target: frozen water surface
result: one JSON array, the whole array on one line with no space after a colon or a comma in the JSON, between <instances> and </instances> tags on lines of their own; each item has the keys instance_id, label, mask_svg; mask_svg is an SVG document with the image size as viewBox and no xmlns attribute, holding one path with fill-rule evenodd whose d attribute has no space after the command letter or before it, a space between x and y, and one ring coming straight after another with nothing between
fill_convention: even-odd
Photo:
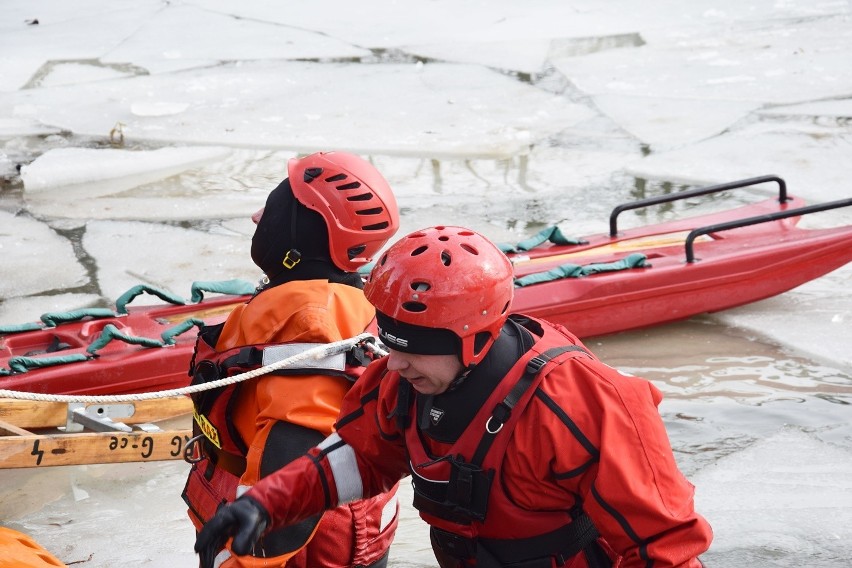
<instances>
[{"instance_id":1,"label":"frozen water surface","mask_svg":"<svg viewBox=\"0 0 852 568\"><path fill-rule=\"evenodd\" d=\"M852 507L852 453L817 440L795 429L784 429L766 439L713 464L692 478L698 487L696 503L713 525L716 541L714 557L718 566L735 566L749 560L773 555L784 560L780 566L843 566L849 561L848 543L852 535L852 527L836 521L845 516ZM797 522L789 523L790 514L796 516ZM748 540L741 540L740 535L748 535Z\"/></svg>"},{"instance_id":2,"label":"frozen water surface","mask_svg":"<svg viewBox=\"0 0 852 568\"><path fill-rule=\"evenodd\" d=\"M224 148L204 147L200 148L164 148L148 151L130 151L119 149L106 149L64 148L49 150L29 165L21 167L21 178L28 196L56 199L80 200L99 196L100 192L116 193L145 183L173 176L184 171L226 157L230 151ZM62 190L48 196L43 194L58 187ZM123 183L121 178L132 178Z\"/></svg>"},{"instance_id":3,"label":"frozen water surface","mask_svg":"<svg viewBox=\"0 0 852 568\"><path fill-rule=\"evenodd\" d=\"M0 220L4 229L0 229L0 251L4 259L3 266L3 276L0 282L0 296L5 299L17 296L28 295L55 289L72 289L86 283L86 275L83 267L77 260L71 243L54 232L48 225L22 216L16 216L4 211L0 211Z\"/></svg>"},{"instance_id":4,"label":"frozen water surface","mask_svg":"<svg viewBox=\"0 0 852 568\"><path fill-rule=\"evenodd\" d=\"M410 62L367 65L272 60L233 63L172 74L142 75L129 78L54 87L46 100L41 94L49 89L22 90L2 98L0 108L9 107L14 116L28 116L84 135L103 136L120 123L127 138L158 143L213 144L308 151L326 148L330 135L338 146L369 153L450 156L510 156L524 151L531 143L591 116L592 110L480 66L436 63L426 64ZM171 114L134 113L134 108L163 102L185 110Z\"/></svg>"},{"instance_id":5,"label":"frozen water surface","mask_svg":"<svg viewBox=\"0 0 852 568\"><path fill-rule=\"evenodd\" d=\"M226 235L180 229L158 224L103 221L92 221L87 226L83 244L102 268L99 272L101 289L110 297L117 297L138 283L145 283L157 288L180 292L184 287L183 296L188 298L191 281L183 280L184 275L192 271L200 276L195 280L229 280L236 274L246 277L261 275L250 259L250 236L239 234ZM121 264L108 261L117 249L124 251ZM192 255L187 255L182 251L185 240L194 243ZM140 241L147 244L143 247L139 246Z\"/></svg>"},{"instance_id":6,"label":"frozen water surface","mask_svg":"<svg viewBox=\"0 0 852 568\"><path fill-rule=\"evenodd\" d=\"M340 0L273 4L256 0L78 2L7 0L0 32L0 325L38 320L40 313L109 305L129 287L145 282L186 298L192 281L259 277L248 256L253 213L285 175L288 158L328 148L352 151L372 160L394 188L403 213L401 234L432 224L468 225L499 242L516 242L551 223L574 235L605 231L610 210L624 201L765 174L784 177L792 194L816 203L850 197L852 7L848 0L550 1L376 1L369 6ZM613 365L653 381L667 396L661 407L679 463L697 487L697 505L713 524L717 538L704 560L708 568L733 566L825 568L850 565L852 442L852 265L772 299L666 326L588 340L588 346ZM97 568L125 565L170 568L195 565L192 530L179 497L187 469L180 461L0 471L1 524L29 533L68 564ZM753 202L776 193L770 185L623 214L626 227ZM393 568L434 566L425 527L410 506L410 487L403 483L403 519L390 561ZM808 228L852 224L852 207L803 218Z\"/></svg>"}]
</instances>

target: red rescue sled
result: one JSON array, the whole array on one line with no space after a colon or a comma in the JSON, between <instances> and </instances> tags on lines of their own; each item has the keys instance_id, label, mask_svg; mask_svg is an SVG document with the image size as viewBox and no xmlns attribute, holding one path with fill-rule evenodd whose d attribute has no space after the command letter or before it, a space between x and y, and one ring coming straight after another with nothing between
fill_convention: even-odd
<instances>
[{"instance_id":1,"label":"red rescue sled","mask_svg":"<svg viewBox=\"0 0 852 568\"><path fill-rule=\"evenodd\" d=\"M189 382L188 372L198 327L203 324L211 325L224 321L235 306L248 300L249 294L226 294L197 302L182 304L126 307L104 316L97 314L67 321L54 322L51 313L41 317L48 323L35 329L0 334L0 389L49 394L88 395L113 395L166 390L187 386Z\"/></svg>"},{"instance_id":2,"label":"red rescue sled","mask_svg":"<svg viewBox=\"0 0 852 568\"><path fill-rule=\"evenodd\" d=\"M582 338L665 323L745 304L776 295L835 270L852 260L852 225L825 229L803 229L797 225L803 215L852 205L852 198L808 207L800 199L787 195L785 181L772 175L622 204L611 213L609 233L583 237L580 244L550 244L521 252L507 252L514 265L517 284L513 310L564 324ZM190 382L187 374L196 333L185 332L187 322L214 324L223 321L234 306L250 299L250 294L229 294L185 305L128 308L125 316L101 318L95 317L0 335L0 389L53 394L110 395L180 388ZM778 183L779 197L718 213L619 231L616 220L622 211L768 182ZM132 341L103 339L106 333ZM179 335L171 330L184 325Z\"/></svg>"},{"instance_id":3,"label":"red rescue sled","mask_svg":"<svg viewBox=\"0 0 852 568\"><path fill-rule=\"evenodd\" d=\"M589 274L574 278L548 280L517 289L513 310L563 324L580 337L590 337L681 320L698 314L718 311L750 303L779 294L831 272L852 260L852 225L823 229L804 229L797 225L803 215L852 205L852 198L806 207L801 199L787 195L785 182L775 175L755 178L627 203L615 208L610 217L610 233L587 236L579 245L551 245L525 252L510 254L518 279L544 273L566 264L587 268ZM778 198L717 213L619 231L616 218L623 211L774 181L780 189ZM645 255L646 266L606 272L609 264L624 260L631 254Z\"/></svg>"}]
</instances>

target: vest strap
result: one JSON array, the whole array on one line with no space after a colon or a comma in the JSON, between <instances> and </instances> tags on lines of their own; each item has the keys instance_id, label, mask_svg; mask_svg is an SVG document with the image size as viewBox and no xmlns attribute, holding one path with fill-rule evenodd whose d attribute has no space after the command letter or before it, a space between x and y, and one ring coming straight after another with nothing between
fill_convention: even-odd
<instances>
[{"instance_id":1,"label":"vest strap","mask_svg":"<svg viewBox=\"0 0 852 568\"><path fill-rule=\"evenodd\" d=\"M212 464L238 477L242 476L246 469L247 463L245 457L222 450L216 447L205 438L202 438L203 448L204 453L209 459Z\"/></svg>"},{"instance_id":2,"label":"vest strap","mask_svg":"<svg viewBox=\"0 0 852 568\"><path fill-rule=\"evenodd\" d=\"M476 558L478 567L480 558L496 561L495 566L551 567L552 563L551 559L556 559L557 565L562 565L579 553L596 542L600 535L590 518L581 510L572 522L546 534L520 539L505 539L471 538L434 527L430 529L433 544L440 548L445 554L464 561Z\"/></svg>"},{"instance_id":3,"label":"vest strap","mask_svg":"<svg viewBox=\"0 0 852 568\"><path fill-rule=\"evenodd\" d=\"M533 358L528 362L523 376L504 399L496 405L487 423L486 431L471 459L471 464L481 465L496 436L510 417L513 408L533 383L536 377L550 360L566 352L573 351L587 352L582 347L575 345L568 345L552 348Z\"/></svg>"},{"instance_id":4,"label":"vest strap","mask_svg":"<svg viewBox=\"0 0 852 568\"><path fill-rule=\"evenodd\" d=\"M481 538L480 543L485 547L504 564L514 564L535 559L545 553L545 557L556 557L558 565L564 564L571 558L596 541L600 536L592 521L585 512L581 511L572 522L549 533L525 539L493 539Z\"/></svg>"},{"instance_id":5,"label":"vest strap","mask_svg":"<svg viewBox=\"0 0 852 568\"><path fill-rule=\"evenodd\" d=\"M408 427L410 419L410 409L412 396L411 392L412 388L408 381L401 377L399 378L397 408L394 411L398 428L403 431Z\"/></svg>"}]
</instances>

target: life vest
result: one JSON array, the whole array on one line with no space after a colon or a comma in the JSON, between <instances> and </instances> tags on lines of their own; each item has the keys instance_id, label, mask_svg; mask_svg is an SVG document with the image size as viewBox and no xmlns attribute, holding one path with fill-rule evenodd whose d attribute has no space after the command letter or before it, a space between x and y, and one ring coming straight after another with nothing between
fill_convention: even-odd
<instances>
[{"instance_id":1,"label":"life vest","mask_svg":"<svg viewBox=\"0 0 852 568\"><path fill-rule=\"evenodd\" d=\"M518 507L500 488L502 462L513 430L540 383L556 363L571 357L589 356L583 348L574 344L555 327L531 318L521 323L533 328L540 338L511 368L458 439L444 455L437 458L429 454L413 420L408 420L403 408L411 409L409 383L401 380L397 419L405 434L414 489L414 504L423 519L432 526L432 539L437 555L446 554L466 565L466 561L474 561L479 568L525 562L523 566L543 566L560 565L596 541L599 535L592 522L580 509L555 511L533 511Z\"/></svg>"},{"instance_id":2,"label":"life vest","mask_svg":"<svg viewBox=\"0 0 852 568\"><path fill-rule=\"evenodd\" d=\"M267 366L321 345L318 344L293 343L273 344L261 344L237 347L220 352L216 351L215 346L224 326L224 323L205 327L199 333L190 365L191 385L204 384ZM203 435L209 443L222 452L244 457L249 449L229 417L242 383L237 383L191 394L194 407L194 420L197 433ZM328 356L322 359L304 360L301 367L278 369L271 373L278 375L314 375L321 374L343 377L354 382L372 360L370 352L357 346L346 352ZM376 332L374 321L367 331Z\"/></svg>"},{"instance_id":3,"label":"life vest","mask_svg":"<svg viewBox=\"0 0 852 568\"><path fill-rule=\"evenodd\" d=\"M220 506L237 497L240 478L246 470L246 458L248 447L230 416L237 402L242 381L233 384L192 394L194 420L192 440L186 446L185 459L195 464L183 492L183 498L189 508L191 519L198 530L213 516ZM237 347L219 352L214 349L223 328L223 324L203 327L199 333L190 365L191 385L203 384L263 367L318 346L317 344L262 344ZM280 375L311 375L324 374L343 377L354 382L371 360L371 352L357 346L348 351L317 360L306 361L303 367L280 369L271 373ZM374 321L366 331L376 333Z\"/></svg>"}]
</instances>

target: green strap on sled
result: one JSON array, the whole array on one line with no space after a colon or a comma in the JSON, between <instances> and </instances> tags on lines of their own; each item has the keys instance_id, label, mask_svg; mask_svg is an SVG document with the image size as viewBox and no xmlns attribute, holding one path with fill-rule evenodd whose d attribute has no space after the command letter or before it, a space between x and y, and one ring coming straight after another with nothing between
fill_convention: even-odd
<instances>
[{"instance_id":1,"label":"green strap on sled","mask_svg":"<svg viewBox=\"0 0 852 568\"><path fill-rule=\"evenodd\" d=\"M537 234L514 245L506 244L505 243L497 245L500 250L506 254L522 252L528 251L546 242L550 242L557 245L574 245L587 244L587 241L566 237L557 226L551 226L537 233Z\"/></svg>"},{"instance_id":2,"label":"green strap on sled","mask_svg":"<svg viewBox=\"0 0 852 568\"><path fill-rule=\"evenodd\" d=\"M115 317L116 314L111 309L101 308L90 308L61 313L46 313L41 316L41 320L45 323L46 327L55 327L60 324L70 322L82 320L86 317L96 318L94 319Z\"/></svg>"},{"instance_id":3,"label":"green strap on sled","mask_svg":"<svg viewBox=\"0 0 852 568\"><path fill-rule=\"evenodd\" d=\"M176 342L174 338L196 327L200 329L205 325L204 321L196 318L189 318L179 324L165 331L161 335L164 345L172 345Z\"/></svg>"},{"instance_id":4,"label":"green strap on sled","mask_svg":"<svg viewBox=\"0 0 852 568\"><path fill-rule=\"evenodd\" d=\"M0 376L6 376L15 373L22 373L34 369L85 361L91 358L79 353L53 357L38 358L19 356L10 358L8 362L9 370L5 369L0 369Z\"/></svg>"},{"instance_id":5,"label":"green strap on sled","mask_svg":"<svg viewBox=\"0 0 852 568\"><path fill-rule=\"evenodd\" d=\"M22 332L39 330L44 327L41 323L37 322L29 322L27 323L19 324L15 324L0 326L0 335L18 333Z\"/></svg>"},{"instance_id":6,"label":"green strap on sled","mask_svg":"<svg viewBox=\"0 0 852 568\"><path fill-rule=\"evenodd\" d=\"M617 261L606 263L593 263L585 265L567 264L561 265L551 270L530 274L515 280L515 286L520 287L567 278L576 278L604 272L610 272L636 268L649 268L646 255L639 253L633 253Z\"/></svg>"},{"instance_id":7,"label":"green strap on sled","mask_svg":"<svg viewBox=\"0 0 852 568\"><path fill-rule=\"evenodd\" d=\"M98 338L89 345L86 350L93 355L98 351L103 348L114 339L120 340L130 344L141 345L147 347L162 347L162 342L158 340L144 337L132 336L127 335L121 332L117 327L112 324L107 324L102 331Z\"/></svg>"},{"instance_id":8,"label":"green strap on sled","mask_svg":"<svg viewBox=\"0 0 852 568\"><path fill-rule=\"evenodd\" d=\"M161 335L162 341L150 338L126 335L121 332L113 324L107 324L96 340L87 348L88 356L80 353L41 358L18 356L10 358L8 362L9 369L0 368L0 376L7 376L17 373L23 373L35 369L86 361L95 358L98 351L102 349L113 340L119 340L131 344L141 345L147 347L164 347L172 345L176 342L174 338L186 332L195 327L201 328L204 324L203 320L190 318L165 331Z\"/></svg>"},{"instance_id":9,"label":"green strap on sled","mask_svg":"<svg viewBox=\"0 0 852 568\"><path fill-rule=\"evenodd\" d=\"M33 357L19 356L10 358L8 362L9 368L0 368L0 376L7 376L40 368L85 361L98 357L97 352L114 340L118 340L147 347L166 347L176 344L176 337L196 327L201 328L204 324L203 319L190 318L162 332L159 339L126 335L111 323L106 325L99 336L87 348L88 356L83 354L71 354L37 358ZM87 317L96 319L121 317L128 314L127 304L143 293L150 293L167 302L177 305L187 305L186 300L168 292L145 285L137 285L122 294L116 302L116 311L105 308L93 308L66 312L46 313L41 316L41 322L31 322L20 324L0 326L0 334L10 334L52 328L62 324L81 320ZM226 281L196 281L191 285L192 303L203 301L204 291L231 295L247 295L255 292L255 285L245 280L234 279Z\"/></svg>"},{"instance_id":10,"label":"green strap on sled","mask_svg":"<svg viewBox=\"0 0 852 568\"><path fill-rule=\"evenodd\" d=\"M204 324L203 320L193 318L189 318L177 325L163 332L159 339L137 336L133 336L122 333L117 327L111 324L106 325L96 340L92 342L86 350L93 355L114 340L119 340L131 344L140 345L146 347L165 347L175 344L175 337L184 333L195 327L201 328Z\"/></svg>"},{"instance_id":11,"label":"green strap on sled","mask_svg":"<svg viewBox=\"0 0 852 568\"><path fill-rule=\"evenodd\" d=\"M0 334L7 334L28 331L34 331L46 328L51 328L64 323L82 320L84 317L101 318L115 317L116 315L112 310L104 308L90 308L66 312L45 313L40 318L42 323L36 322L32 322L14 325L0 326Z\"/></svg>"},{"instance_id":12,"label":"green strap on sled","mask_svg":"<svg viewBox=\"0 0 852 568\"><path fill-rule=\"evenodd\" d=\"M175 305L185 305L186 301L179 296L170 293L144 284L140 284L133 287L120 296L116 301L116 310L118 314L128 315L127 305L135 298L144 293L148 293L157 296L162 300Z\"/></svg>"},{"instance_id":13,"label":"green strap on sled","mask_svg":"<svg viewBox=\"0 0 852 568\"><path fill-rule=\"evenodd\" d=\"M202 301L204 297L204 292L209 292L233 295L246 295L255 292L255 285L247 281L239 279L233 279L226 281L197 281L192 283L190 303L197 303ZM167 302L177 305L184 305L188 303L184 298L147 285L142 284L133 287L116 300L116 309L119 314L127 314L126 305L135 298L143 293L148 293L154 295Z\"/></svg>"},{"instance_id":14,"label":"green strap on sled","mask_svg":"<svg viewBox=\"0 0 852 568\"><path fill-rule=\"evenodd\" d=\"M132 287L116 300L116 311L106 308L92 308L63 312L51 312L40 315L41 322L31 322L0 326L0 334L8 334L39 330L45 328L55 327L61 324L78 321L87 317L95 319L113 318L128 314L127 305L134 299L144 293L152 294L169 303L176 305L185 305L189 302L179 296L144 284ZM232 295L244 295L253 294L256 285L244 280L234 279L226 281L197 281L192 284L191 291L191 303L197 303L203 300L204 292L211 292Z\"/></svg>"},{"instance_id":15,"label":"green strap on sled","mask_svg":"<svg viewBox=\"0 0 852 568\"><path fill-rule=\"evenodd\" d=\"M200 303L203 299L205 291L230 295L244 295L253 294L256 289L255 284L241 279L235 279L226 281L198 281L193 283L191 289L191 303Z\"/></svg>"}]
</instances>

